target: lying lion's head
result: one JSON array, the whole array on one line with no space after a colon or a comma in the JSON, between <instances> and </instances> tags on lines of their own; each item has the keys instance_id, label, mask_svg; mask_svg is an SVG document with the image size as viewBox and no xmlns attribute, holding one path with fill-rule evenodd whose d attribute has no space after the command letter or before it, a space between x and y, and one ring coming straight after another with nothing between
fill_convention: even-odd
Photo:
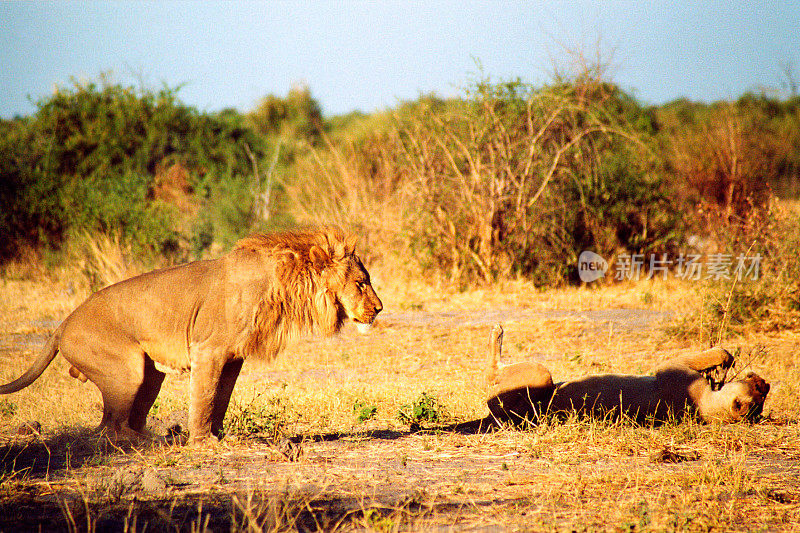
<instances>
[{"instance_id":1,"label":"lying lion's head","mask_svg":"<svg viewBox=\"0 0 800 533\"><path fill-rule=\"evenodd\" d=\"M752 372L748 372L744 379L728 382L722 387L721 391L726 399L728 410L727 415L730 421L748 420L754 421L759 419L763 410L763 405L771 386L763 378Z\"/></svg>"}]
</instances>

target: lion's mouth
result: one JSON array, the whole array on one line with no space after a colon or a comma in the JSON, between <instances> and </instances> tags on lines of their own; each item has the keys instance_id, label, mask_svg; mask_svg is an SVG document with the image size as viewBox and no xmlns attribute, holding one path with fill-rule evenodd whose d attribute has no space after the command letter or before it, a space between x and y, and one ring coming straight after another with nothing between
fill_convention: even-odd
<instances>
[{"instance_id":1,"label":"lion's mouth","mask_svg":"<svg viewBox=\"0 0 800 533\"><path fill-rule=\"evenodd\" d=\"M356 326L357 330L361 333L367 333L371 328L375 320L376 314L370 317L365 319L360 319L354 318L352 319Z\"/></svg>"},{"instance_id":2,"label":"lion's mouth","mask_svg":"<svg viewBox=\"0 0 800 533\"><path fill-rule=\"evenodd\" d=\"M751 405L744 417L747 420L753 422L758 422L762 418L763 408L763 403L756 403Z\"/></svg>"}]
</instances>

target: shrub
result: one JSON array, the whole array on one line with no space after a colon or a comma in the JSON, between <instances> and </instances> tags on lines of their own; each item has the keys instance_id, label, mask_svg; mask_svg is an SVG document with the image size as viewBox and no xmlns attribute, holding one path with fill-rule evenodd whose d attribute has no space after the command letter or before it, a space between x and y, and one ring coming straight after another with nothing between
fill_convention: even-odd
<instances>
[{"instance_id":1,"label":"shrub","mask_svg":"<svg viewBox=\"0 0 800 533\"><path fill-rule=\"evenodd\" d=\"M255 109L247 115L257 132L267 136L272 136L307 139L313 142L317 141L323 129L323 121L321 109L318 102L313 98L309 89L304 85L299 85L291 89L285 98L269 95L261 99Z\"/></svg>"},{"instance_id":2,"label":"shrub","mask_svg":"<svg viewBox=\"0 0 800 533\"><path fill-rule=\"evenodd\" d=\"M356 416L357 421L361 423L376 418L378 407L373 403L369 403L363 400L355 400L353 407L353 411Z\"/></svg>"},{"instance_id":3,"label":"shrub","mask_svg":"<svg viewBox=\"0 0 800 533\"><path fill-rule=\"evenodd\" d=\"M410 404L406 404L401 407L398 412L397 417L401 423L411 425L418 425L423 422L438 423L445 420L446 416L444 407L435 396L423 391L418 399Z\"/></svg>"},{"instance_id":4,"label":"shrub","mask_svg":"<svg viewBox=\"0 0 800 533\"><path fill-rule=\"evenodd\" d=\"M245 150L251 150L259 157L264 156L264 141L243 127L242 119L227 113L212 115L201 113L180 103L175 90L167 88L154 92L116 85L103 80L103 84L73 82L72 88L58 90L51 96L39 102L37 113L32 117L3 124L0 140L0 230L3 234L1 255L6 257L14 253L19 245L60 245L66 238L86 232L116 233L143 249L162 252L176 251L189 237L190 219L221 190L250 190L252 169ZM185 176L184 198L170 201L158 196L159 175L177 166L183 169ZM246 232L252 222L239 212L235 224L224 222ZM237 198L241 205L248 205L248 201Z\"/></svg>"},{"instance_id":5,"label":"shrub","mask_svg":"<svg viewBox=\"0 0 800 533\"><path fill-rule=\"evenodd\" d=\"M679 229L675 206L669 202L657 159L646 141L653 125L653 115L612 85L592 78L582 78L537 89L517 81L504 83L476 82L461 100L443 100L428 96L400 107L393 116L373 124L372 133L326 139L325 149L312 149L307 157L299 159L287 190L299 220L345 221L413 261L416 267L464 283L523 275L547 286L565 282L576 269L577 257L584 247L612 257L620 250L644 253L664 251Z\"/></svg>"},{"instance_id":6,"label":"shrub","mask_svg":"<svg viewBox=\"0 0 800 533\"><path fill-rule=\"evenodd\" d=\"M13 402L3 398L0 402L0 418L4 418L13 416L17 411L17 405Z\"/></svg>"}]
</instances>

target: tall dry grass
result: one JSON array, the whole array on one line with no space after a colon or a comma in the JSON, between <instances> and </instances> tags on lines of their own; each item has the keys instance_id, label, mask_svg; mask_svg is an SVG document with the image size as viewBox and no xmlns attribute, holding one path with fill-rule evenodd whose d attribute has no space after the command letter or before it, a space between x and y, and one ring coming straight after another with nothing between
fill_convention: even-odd
<instances>
[{"instance_id":1,"label":"tall dry grass","mask_svg":"<svg viewBox=\"0 0 800 533\"><path fill-rule=\"evenodd\" d=\"M795 202L774 201L769 210L756 217L749 217L747 224L733 226L726 232L719 231L713 243L719 253L731 260L731 275L718 279L707 279L699 283L701 304L686 316L670 331L675 334L704 337L716 343L731 335L744 334L754 331L770 331L777 332L797 329L800 324L800 263L796 260L800 246L800 206ZM758 259L757 269L740 276L733 271L739 256ZM748 260L747 267L751 266L754 261Z\"/></svg>"},{"instance_id":2,"label":"tall dry grass","mask_svg":"<svg viewBox=\"0 0 800 533\"><path fill-rule=\"evenodd\" d=\"M539 89L517 82L506 83L476 82L463 100L445 101L429 97L401 108L374 127L374 132L340 133L298 160L284 184L296 220L346 223L364 236L370 247L407 269L465 284L523 277L548 287L571 280L579 251L589 247L612 259L623 249L645 252L665 250L677 224L657 173L648 172L658 164L638 122L643 112L613 85L587 75Z\"/></svg>"}]
</instances>

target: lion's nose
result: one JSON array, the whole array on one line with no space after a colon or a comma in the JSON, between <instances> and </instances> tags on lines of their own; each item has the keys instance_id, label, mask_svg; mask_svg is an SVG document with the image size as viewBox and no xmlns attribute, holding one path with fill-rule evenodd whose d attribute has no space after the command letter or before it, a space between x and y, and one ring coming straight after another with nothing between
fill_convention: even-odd
<instances>
[{"instance_id":1,"label":"lion's nose","mask_svg":"<svg viewBox=\"0 0 800 533\"><path fill-rule=\"evenodd\" d=\"M377 315L383 308L382 303L380 299L376 296L375 314Z\"/></svg>"}]
</instances>

